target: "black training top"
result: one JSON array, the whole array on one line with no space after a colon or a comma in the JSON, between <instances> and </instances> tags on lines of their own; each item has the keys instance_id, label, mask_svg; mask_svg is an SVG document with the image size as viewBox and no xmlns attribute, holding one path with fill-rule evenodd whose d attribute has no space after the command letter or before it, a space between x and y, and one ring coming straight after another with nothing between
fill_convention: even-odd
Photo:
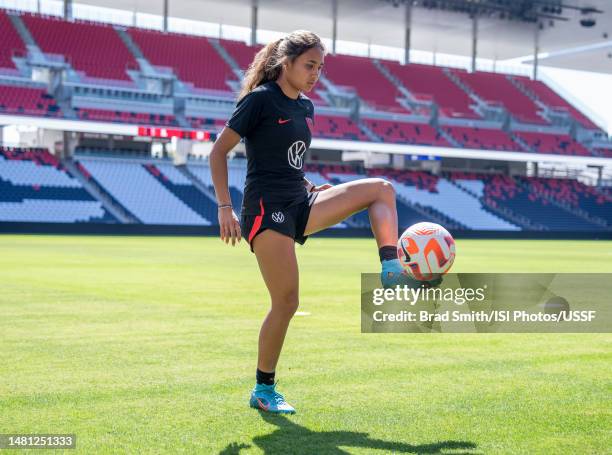
<instances>
[{"instance_id":1,"label":"black training top","mask_svg":"<svg viewBox=\"0 0 612 455\"><path fill-rule=\"evenodd\" d=\"M226 125L244 138L247 157L247 172L242 209L244 215L259 215L261 197L265 206L283 206L301 202L307 198L307 192L304 183L303 161L305 153L311 142L311 133L308 121L313 122L314 107L310 99L300 93L298 100L285 95L281 88L275 81L264 84L256 88L240 100Z\"/></svg>"}]
</instances>

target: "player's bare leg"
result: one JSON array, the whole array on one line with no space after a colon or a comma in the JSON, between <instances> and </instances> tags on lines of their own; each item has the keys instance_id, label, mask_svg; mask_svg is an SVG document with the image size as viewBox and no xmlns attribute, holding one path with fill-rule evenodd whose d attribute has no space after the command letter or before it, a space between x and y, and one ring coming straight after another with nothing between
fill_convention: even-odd
<instances>
[{"instance_id":1,"label":"player's bare leg","mask_svg":"<svg viewBox=\"0 0 612 455\"><path fill-rule=\"evenodd\" d=\"M388 245L396 245L398 238L398 226L396 206L395 191L392 184L381 178L367 178L337 185L319 193L311 210L305 231L305 235L309 235L327 228L340 222L352 215L367 208L373 233L379 248Z\"/></svg>"},{"instance_id":2,"label":"player's bare leg","mask_svg":"<svg viewBox=\"0 0 612 455\"><path fill-rule=\"evenodd\" d=\"M381 178L367 178L337 185L320 192L312 207L305 231L305 235L310 235L334 225L344 220L355 213L367 208L372 231L376 239L382 266L381 277L381 282L384 287L393 287L397 285L419 286L419 283L411 279L404 270L397 257L398 224L396 206L396 196L393 184Z\"/></svg>"},{"instance_id":3,"label":"player's bare leg","mask_svg":"<svg viewBox=\"0 0 612 455\"><path fill-rule=\"evenodd\" d=\"M299 283L297 259L295 253L295 244L293 239L269 229L256 236L253 240L253 249L256 255L260 270L270 295L271 301L271 307L263 322L259 335L258 374L271 379L272 384L258 383L253 391L250 402L251 406L270 412L291 413L295 411L274 388L273 380L275 371L289 324L299 305Z\"/></svg>"}]
</instances>

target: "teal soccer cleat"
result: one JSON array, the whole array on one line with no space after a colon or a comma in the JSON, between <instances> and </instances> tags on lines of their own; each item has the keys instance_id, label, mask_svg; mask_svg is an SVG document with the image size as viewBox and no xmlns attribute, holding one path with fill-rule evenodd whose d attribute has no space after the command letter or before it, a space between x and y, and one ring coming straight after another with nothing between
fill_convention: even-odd
<instances>
[{"instance_id":1,"label":"teal soccer cleat","mask_svg":"<svg viewBox=\"0 0 612 455\"><path fill-rule=\"evenodd\" d=\"M270 385L260 384L256 384L255 388L252 391L249 404L253 408L272 413L294 414L296 411L291 405L287 403L282 395L275 390L276 384Z\"/></svg>"},{"instance_id":2,"label":"teal soccer cleat","mask_svg":"<svg viewBox=\"0 0 612 455\"><path fill-rule=\"evenodd\" d=\"M394 259L390 260L386 260L382 262L381 281L383 288L394 288L399 285L400 286L406 285L412 288L417 288L421 286L430 287L435 287L441 284L442 280L441 276L431 281L419 281L411 277L401 264L399 259Z\"/></svg>"}]
</instances>

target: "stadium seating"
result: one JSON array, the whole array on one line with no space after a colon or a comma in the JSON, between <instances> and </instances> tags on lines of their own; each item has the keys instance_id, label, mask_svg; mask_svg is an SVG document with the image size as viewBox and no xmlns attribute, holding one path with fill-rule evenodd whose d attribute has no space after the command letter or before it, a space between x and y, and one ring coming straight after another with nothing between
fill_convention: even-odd
<instances>
[{"instance_id":1,"label":"stadium seating","mask_svg":"<svg viewBox=\"0 0 612 455\"><path fill-rule=\"evenodd\" d=\"M384 61L380 62L418 99L425 100L433 100L440 108L441 117L476 119L482 118L471 107L475 102L445 74L441 67L414 64L402 65L396 62Z\"/></svg>"},{"instance_id":2,"label":"stadium seating","mask_svg":"<svg viewBox=\"0 0 612 455\"><path fill-rule=\"evenodd\" d=\"M370 139L360 130L359 126L347 117L324 115L319 115L315 114L314 124L312 128L312 133L314 137L334 139L350 140L369 141Z\"/></svg>"},{"instance_id":3,"label":"stadium seating","mask_svg":"<svg viewBox=\"0 0 612 455\"><path fill-rule=\"evenodd\" d=\"M46 53L63 55L76 71L81 71L90 78L131 82L127 69L138 69L138 64L117 33L111 25L79 21L69 22L58 18L24 14L22 18L41 50Z\"/></svg>"},{"instance_id":4,"label":"stadium seating","mask_svg":"<svg viewBox=\"0 0 612 455\"><path fill-rule=\"evenodd\" d=\"M510 82L506 75L494 73L481 72L469 73L462 70L452 69L450 71L475 92L483 101L496 105L501 105L517 120L521 122L548 125L548 122L538 114L539 108L533 101Z\"/></svg>"},{"instance_id":5,"label":"stadium seating","mask_svg":"<svg viewBox=\"0 0 612 455\"><path fill-rule=\"evenodd\" d=\"M104 121L108 122L129 123L144 125L174 126L178 126L178 123L173 115L154 114L117 111L111 111L98 109L82 108L74 108L78 116L81 120Z\"/></svg>"},{"instance_id":6,"label":"stadium seating","mask_svg":"<svg viewBox=\"0 0 612 455\"><path fill-rule=\"evenodd\" d=\"M436 191L428 191L405 183L396 186L396 190L400 196L413 203L432 207L458 222L469 229L478 230L489 230L512 231L521 230L517 226L488 211L482 202L445 178L440 178L436 187Z\"/></svg>"},{"instance_id":7,"label":"stadium seating","mask_svg":"<svg viewBox=\"0 0 612 455\"><path fill-rule=\"evenodd\" d=\"M522 77L483 72L469 73L462 70L415 64L403 65L396 62L344 55L327 55L323 74L338 87L353 90L370 106L378 110L408 114L430 115L426 106L405 108L396 101L402 94L376 65L381 65L402 83L416 98L437 103L440 118L477 120L482 119L472 107L475 103L453 78L458 78L485 101L505 107L516 119L526 123L548 125L533 98L556 110L566 110L587 128L596 128L590 120L542 82ZM100 85L106 80L135 86L125 69L138 67L134 57L111 25L78 21L67 21L57 18L24 13L20 15L43 51L65 56L75 69L83 74L85 82L95 80ZM169 67L197 93L230 96L238 77L208 38L132 28L127 31L152 65ZM433 128L389 119L379 120L367 119L367 109L361 109L360 124L338 114L317 115L313 131L314 137L366 141L375 140L359 128L366 126L384 142L453 146ZM588 156L592 153L586 147L565 135L555 138L549 133L520 133L514 125L510 135L500 130L462 125L453 122L443 128L461 147L500 150L522 150L525 146L522 141L513 141L511 136L515 133L538 152ZM5 85L0 87L0 112L58 117L63 115L54 99L43 90ZM164 115L107 110L95 108L75 108L78 119L159 126L179 126L178 120L172 115ZM14 69L14 63L7 56L14 52L25 52L25 46L5 12L0 11L0 35L5 40L0 47L0 68L4 65ZM240 41L220 39L219 43L244 70L261 46L250 46ZM193 128L220 131L223 121L190 116L186 119ZM316 89L307 94L317 105L326 106L327 90L320 82ZM608 155L607 151L595 151L594 155Z\"/></svg>"},{"instance_id":8,"label":"stadium seating","mask_svg":"<svg viewBox=\"0 0 612 455\"><path fill-rule=\"evenodd\" d=\"M549 230L588 231L602 229L602 225L585 219L577 210L585 211L612 226L612 196L574 180L453 173L437 177L427 172L378 168L362 171L349 166L308 164L305 169L306 178L318 185L328 182L337 184L367 177L383 177L393 182L398 196L397 207L400 227L424 220L440 222L452 229L515 231L522 229L495 209L507 210ZM214 192L208 164L189 163L188 169L211 193L203 192L184 174L167 161L86 157L79 155L77 165L85 177L92 180L119 206L144 224L209 225L216 221L216 206L210 195ZM80 183L67 173L59 161L45 150L6 149L0 149L0 221L26 221L114 223L119 222L105 210L100 202L93 199ZM229 164L229 187L233 205L240 212L246 170L245 161L236 161ZM365 210L336 227L369 227L369 218Z\"/></svg>"},{"instance_id":9,"label":"stadium seating","mask_svg":"<svg viewBox=\"0 0 612 455\"><path fill-rule=\"evenodd\" d=\"M101 159L80 157L79 163L114 199L144 224L202 225L211 225L210 221L198 214L166 188L139 162L114 159Z\"/></svg>"},{"instance_id":10,"label":"stadium seating","mask_svg":"<svg viewBox=\"0 0 612 455\"><path fill-rule=\"evenodd\" d=\"M175 74L183 81L192 83L196 88L216 90L229 92L230 88L225 82L229 80L237 80L231 68L222 58L206 38L172 33L164 33L156 31L131 28L128 32L145 56L153 65L172 68Z\"/></svg>"},{"instance_id":11,"label":"stadium seating","mask_svg":"<svg viewBox=\"0 0 612 455\"><path fill-rule=\"evenodd\" d=\"M497 130L474 127L474 128L454 126L443 126L442 129L449 134L464 148L512 151L523 151L519 144L513 141L508 134L501 130Z\"/></svg>"},{"instance_id":12,"label":"stadium seating","mask_svg":"<svg viewBox=\"0 0 612 455\"><path fill-rule=\"evenodd\" d=\"M377 120L367 119L363 118L362 121L368 127L384 142L395 143L402 143L418 145L431 145L447 147L451 147L451 144L434 128L427 124L422 124L410 123L375 119Z\"/></svg>"},{"instance_id":13,"label":"stadium seating","mask_svg":"<svg viewBox=\"0 0 612 455\"><path fill-rule=\"evenodd\" d=\"M485 179L484 195L492 205L499 207L505 207L521 215L554 231L562 230L581 231L597 230L601 228L576 215L553 204L540 193L535 192L518 184L513 178L501 175L496 175Z\"/></svg>"},{"instance_id":14,"label":"stadium seating","mask_svg":"<svg viewBox=\"0 0 612 455\"><path fill-rule=\"evenodd\" d=\"M223 128L225 124L226 120L222 119L203 118L195 117L187 117L187 120L193 128L209 130L215 132L220 132Z\"/></svg>"},{"instance_id":15,"label":"stadium seating","mask_svg":"<svg viewBox=\"0 0 612 455\"><path fill-rule=\"evenodd\" d=\"M22 87L10 85L0 85L0 112L11 114L23 114L50 117L54 117L61 116L61 111L54 98L43 89L35 88Z\"/></svg>"},{"instance_id":16,"label":"stadium seating","mask_svg":"<svg viewBox=\"0 0 612 455\"><path fill-rule=\"evenodd\" d=\"M612 158L612 149L596 149L597 154L598 154L603 157Z\"/></svg>"},{"instance_id":17,"label":"stadium seating","mask_svg":"<svg viewBox=\"0 0 612 455\"><path fill-rule=\"evenodd\" d=\"M581 144L572 139L570 136L562 134L558 135L532 132L515 132L514 134L525 142L538 153L590 156L591 154L588 149Z\"/></svg>"},{"instance_id":18,"label":"stadium seating","mask_svg":"<svg viewBox=\"0 0 612 455\"><path fill-rule=\"evenodd\" d=\"M243 195L242 193L246 177L246 166L236 165L229 166L228 180L228 184L233 207L235 212L239 215L240 213L242 203ZM211 175L210 168L208 165L203 165L189 164L188 167L191 172L214 194L214 188Z\"/></svg>"},{"instance_id":19,"label":"stadium seating","mask_svg":"<svg viewBox=\"0 0 612 455\"><path fill-rule=\"evenodd\" d=\"M597 191L594 187L590 187L576 180L544 178L523 178L524 183L529 186L530 192L538 197L549 197L561 203L587 211L591 215L598 217L606 221L610 225L612 225L612 198Z\"/></svg>"},{"instance_id":20,"label":"stadium seating","mask_svg":"<svg viewBox=\"0 0 612 455\"><path fill-rule=\"evenodd\" d=\"M0 10L0 68L7 68L12 70L16 70L16 66L12 60L13 55L17 54L23 56L26 54L26 48L21 38L13 26L7 15L4 11Z\"/></svg>"},{"instance_id":21,"label":"stadium seating","mask_svg":"<svg viewBox=\"0 0 612 455\"><path fill-rule=\"evenodd\" d=\"M179 172L175 166L170 163L164 163L148 164L144 165L145 169L161 184L170 192L187 206L203 218L209 220L216 220L218 215L216 201L212 200L195 187L191 181L186 176Z\"/></svg>"},{"instance_id":22,"label":"stadium seating","mask_svg":"<svg viewBox=\"0 0 612 455\"><path fill-rule=\"evenodd\" d=\"M479 200L445 179L436 177L424 172L408 171L398 171L383 169L374 169L369 171L367 176L373 177L383 177L393 182L398 196L398 217L400 226L408 226L417 221L423 221L424 217L422 213L416 211L409 204L422 206L433 214L429 221L435 220L435 215L442 215L449 225L466 227L470 229L499 230L520 230L520 228L502 219L487 210ZM319 172L329 181L338 183L355 180L366 176L339 166L322 166Z\"/></svg>"},{"instance_id":23,"label":"stadium seating","mask_svg":"<svg viewBox=\"0 0 612 455\"><path fill-rule=\"evenodd\" d=\"M590 119L541 81L529 79L528 77L513 76L511 77L515 80L541 102L551 108L558 110L566 111L571 115L584 127L590 129L599 129Z\"/></svg>"},{"instance_id":24,"label":"stadium seating","mask_svg":"<svg viewBox=\"0 0 612 455\"><path fill-rule=\"evenodd\" d=\"M25 222L81 223L85 222L106 223L114 223L118 221L104 209L101 203L90 196L80 183L65 171L54 156L44 149L16 149L0 148L0 221Z\"/></svg>"},{"instance_id":25,"label":"stadium seating","mask_svg":"<svg viewBox=\"0 0 612 455\"><path fill-rule=\"evenodd\" d=\"M601 132L572 131L582 142L595 144L592 150L565 133L570 127L551 126L540 111L566 112L587 130L599 128L586 116L543 82L521 77L410 64L343 55L327 55L323 74L339 89L357 94L364 102L350 119L346 106L326 106L334 90L321 84L308 96L321 107L310 126L314 138L509 151L533 151L537 153L612 157L612 149L603 149L607 143ZM191 225L202 226L217 223L210 169L205 160L190 162L187 168L206 188L193 181L193 177L164 160L151 160L148 148L141 143L142 158L101 158L109 155L105 148L88 150L88 156L77 156L76 168L99 187L95 190L71 175L57 158L46 150L0 148L0 221L100 223L120 223L104 208L109 199L128 215L145 224ZM612 228L612 195L576 180L455 173L436 175L422 171L375 168L364 170L348 166L306 164L306 177L315 183L340 183L366 177L384 177L394 182L397 192L398 218L402 226L425 220L440 222L452 229L516 231L527 225L532 229L587 231ZM181 98L176 104L177 116L145 112L120 111L74 107L77 119L154 126L183 126L183 112L188 112L187 122L192 128L218 132L223 128L238 77L218 51L217 42L208 38L132 28L126 31L153 66L171 68L182 83L174 87ZM44 53L62 55L81 76L81 82L95 82L99 87L76 87L62 92L62 103L70 104L69 91L94 99L108 96L137 101L142 99L144 84L137 87L126 70L139 68L135 58L113 26L23 13L20 17ZM64 115L54 97L48 93L44 84L26 80L23 62L12 57L26 55L27 49L7 13L0 9L0 79L0 113L58 118ZM471 92L493 106L502 106L523 126L510 122L503 130L487 116L487 122L476 112ZM236 212L240 210L246 171L245 160L233 159L229 165L229 190ZM219 43L244 71L261 46L250 46L242 42L222 39ZM404 96L386 76L386 70L418 100L432 102L406 109L397 100ZM437 103L440 121L432 124L405 120L407 114L429 115ZM336 227L369 227L367 212L362 212ZM317 162L331 157L314 151L311 158ZM98 190L103 194L104 203L91 196ZM92 148L105 146L91 137ZM67 75L70 84L78 84L71 73ZM102 103L82 103L88 106L108 106ZM225 97L202 98L207 94ZM117 84L131 88L117 90ZM72 110L65 115L72 121Z\"/></svg>"},{"instance_id":26,"label":"stadium seating","mask_svg":"<svg viewBox=\"0 0 612 455\"><path fill-rule=\"evenodd\" d=\"M324 75L338 86L351 87L355 89L357 94L369 105L377 110L408 113L408 110L398 103L396 98L401 97L401 94L395 85L390 82L374 65L371 59L362 57L358 57L343 55L328 55L325 60Z\"/></svg>"},{"instance_id":27,"label":"stadium seating","mask_svg":"<svg viewBox=\"0 0 612 455\"><path fill-rule=\"evenodd\" d=\"M220 39L219 41L222 46L236 62L242 71L245 71L249 66L253 60L255 55L264 46L257 44L259 45L252 46L248 45L242 41L229 40L225 39Z\"/></svg>"}]
</instances>

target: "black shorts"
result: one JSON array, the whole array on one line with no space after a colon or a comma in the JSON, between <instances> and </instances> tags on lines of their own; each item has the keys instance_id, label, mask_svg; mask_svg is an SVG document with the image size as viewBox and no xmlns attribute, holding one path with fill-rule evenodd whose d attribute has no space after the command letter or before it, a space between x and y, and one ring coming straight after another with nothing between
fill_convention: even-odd
<instances>
[{"instance_id":1,"label":"black shorts","mask_svg":"<svg viewBox=\"0 0 612 455\"><path fill-rule=\"evenodd\" d=\"M297 242L303 245L307 238L304 234L312 206L318 194L319 193L309 193L307 200L299 203L290 203L284 206L265 206L261 198L259 202L260 206L260 215L241 215L241 228L242 236L247 239L250 246L251 252L253 252L252 242L257 235L267 229L270 229L293 238Z\"/></svg>"}]
</instances>

